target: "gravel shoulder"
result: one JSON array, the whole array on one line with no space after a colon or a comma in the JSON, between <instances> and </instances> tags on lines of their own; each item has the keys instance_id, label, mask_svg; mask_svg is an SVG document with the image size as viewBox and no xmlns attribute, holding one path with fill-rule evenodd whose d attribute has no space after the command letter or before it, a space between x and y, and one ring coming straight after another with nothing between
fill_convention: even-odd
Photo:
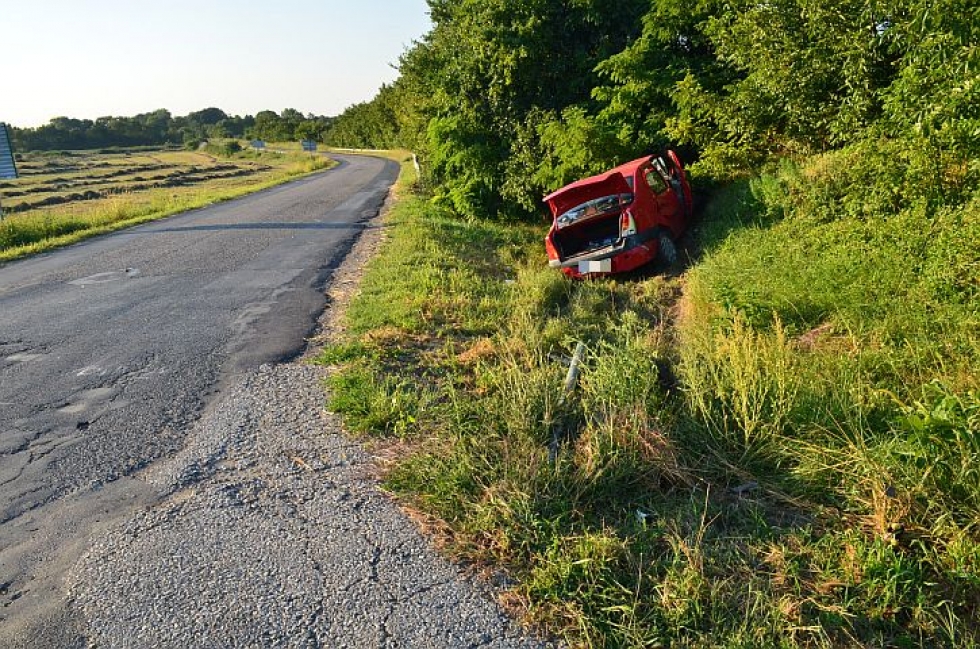
<instances>
[{"instance_id":1,"label":"gravel shoulder","mask_svg":"<svg viewBox=\"0 0 980 649\"><path fill-rule=\"evenodd\" d=\"M216 399L193 428L181 453L146 470L141 477L162 497L160 503L109 529L68 574L71 606L83 623L89 647L544 647L527 636L501 612L489 587L438 555L396 504L378 489L372 458L344 434L337 418L326 412L323 383L327 370L301 358L289 363L265 365L244 374ZM379 217L372 222L329 283L330 306L321 319L320 333L306 354L341 327L340 315L349 295L354 294L363 264L379 247L384 230Z\"/></svg>"}]
</instances>

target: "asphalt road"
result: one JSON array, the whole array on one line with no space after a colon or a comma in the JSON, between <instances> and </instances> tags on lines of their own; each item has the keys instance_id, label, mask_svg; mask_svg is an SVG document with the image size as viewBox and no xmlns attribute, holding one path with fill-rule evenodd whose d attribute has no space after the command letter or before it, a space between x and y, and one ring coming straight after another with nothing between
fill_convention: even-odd
<instances>
[{"instance_id":1,"label":"asphalt road","mask_svg":"<svg viewBox=\"0 0 980 649\"><path fill-rule=\"evenodd\" d=\"M325 304L324 285L367 219L377 213L398 170L393 161L338 155L341 167L239 200L197 210L0 268L0 645L11 647L282 646L525 646L485 594L430 552L411 527L363 475L364 457L341 436L327 435L318 376L309 368L270 365L299 353Z\"/></svg>"}]
</instances>

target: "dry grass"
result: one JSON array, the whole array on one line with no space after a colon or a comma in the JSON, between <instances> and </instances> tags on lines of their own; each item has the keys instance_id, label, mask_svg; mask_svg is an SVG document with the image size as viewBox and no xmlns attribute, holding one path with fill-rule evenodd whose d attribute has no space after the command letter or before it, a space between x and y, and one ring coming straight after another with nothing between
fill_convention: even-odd
<instances>
[{"instance_id":1,"label":"dry grass","mask_svg":"<svg viewBox=\"0 0 980 649\"><path fill-rule=\"evenodd\" d=\"M89 237L260 190L330 166L325 158L312 159L300 154L242 154L221 159L203 152L160 151L146 154L78 152L58 155L29 154L20 165L21 179L0 183L6 217L0 225L0 261L10 260L68 244Z\"/></svg>"}]
</instances>

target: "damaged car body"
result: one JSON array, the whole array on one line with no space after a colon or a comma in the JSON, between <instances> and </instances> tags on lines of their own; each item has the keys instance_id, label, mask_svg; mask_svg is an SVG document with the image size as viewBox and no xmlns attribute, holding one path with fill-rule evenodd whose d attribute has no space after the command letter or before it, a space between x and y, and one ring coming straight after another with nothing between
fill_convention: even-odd
<instances>
[{"instance_id":1,"label":"damaged car body","mask_svg":"<svg viewBox=\"0 0 980 649\"><path fill-rule=\"evenodd\" d=\"M684 233L692 213L691 190L682 164L674 151L669 150L662 155L652 155L623 164L605 173L574 182L543 198L554 220L545 241L550 266L573 278L628 272L658 258L670 265L677 260L675 241Z\"/></svg>"}]
</instances>

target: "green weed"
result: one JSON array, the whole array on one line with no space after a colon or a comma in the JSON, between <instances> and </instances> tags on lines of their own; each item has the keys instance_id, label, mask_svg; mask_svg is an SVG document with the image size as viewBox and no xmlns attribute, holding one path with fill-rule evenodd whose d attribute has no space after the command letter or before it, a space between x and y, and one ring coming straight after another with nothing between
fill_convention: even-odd
<instances>
[{"instance_id":1,"label":"green weed","mask_svg":"<svg viewBox=\"0 0 980 649\"><path fill-rule=\"evenodd\" d=\"M786 161L760 179L739 181L717 191L695 240L704 255L685 276L572 282L543 265L542 228L460 220L419 196L406 196L387 220L388 240L348 313L349 337L324 351L322 361L343 366L331 385L331 404L356 432L399 438L401 455L387 473L386 486L440 523L444 543L454 555L507 573L515 581L504 596L529 622L580 647L715 647L976 646L980 563L977 366L975 281L976 241L955 236L975 227L976 199L963 195L954 207L933 203L936 192L964 191L944 182L919 187L900 167L922 162L917 158L851 160L847 152L801 165ZM889 182L899 178L899 211L889 191L872 192L871 207L852 200L859 177L879 164ZM580 341L587 347L580 378L571 395L561 387L572 351Z\"/></svg>"}]
</instances>

